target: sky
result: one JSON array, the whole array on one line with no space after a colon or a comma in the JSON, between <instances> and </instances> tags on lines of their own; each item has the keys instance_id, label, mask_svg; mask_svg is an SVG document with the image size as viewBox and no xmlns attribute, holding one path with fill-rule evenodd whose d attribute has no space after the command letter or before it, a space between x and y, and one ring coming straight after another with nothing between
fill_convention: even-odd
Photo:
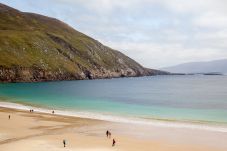
<instances>
[{"instance_id":1,"label":"sky","mask_svg":"<svg viewBox=\"0 0 227 151\"><path fill-rule=\"evenodd\" d=\"M90 36L98 40L105 45L124 53L146 67L153 68L158 68L175 65L186 62L205 61L227 58L227 0L0 0L0 2L25 12L32 12L56 18L65 22L77 30Z\"/></svg>"}]
</instances>

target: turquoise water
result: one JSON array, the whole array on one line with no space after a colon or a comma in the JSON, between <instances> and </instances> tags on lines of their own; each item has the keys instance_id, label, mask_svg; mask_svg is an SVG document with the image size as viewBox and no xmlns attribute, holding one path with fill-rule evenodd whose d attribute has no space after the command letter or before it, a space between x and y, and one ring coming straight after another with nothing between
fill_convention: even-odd
<instances>
[{"instance_id":1,"label":"turquoise water","mask_svg":"<svg viewBox=\"0 0 227 151\"><path fill-rule=\"evenodd\" d=\"M53 109L61 109L73 111L82 111L92 113L97 113L120 116L153 119L174 120L181 121L206 122L227 124L227 76L201 76L161 76L132 78L127 78L96 80L69 81L59 82L31 83L10 83L0 84L0 99L2 100L19 103L25 103L31 105L40 106Z\"/></svg>"}]
</instances>

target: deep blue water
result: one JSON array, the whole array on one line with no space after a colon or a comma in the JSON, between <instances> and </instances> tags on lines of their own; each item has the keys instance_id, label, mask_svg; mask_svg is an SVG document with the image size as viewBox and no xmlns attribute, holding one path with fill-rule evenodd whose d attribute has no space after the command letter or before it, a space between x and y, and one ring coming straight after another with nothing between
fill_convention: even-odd
<instances>
[{"instance_id":1,"label":"deep blue water","mask_svg":"<svg viewBox=\"0 0 227 151\"><path fill-rule=\"evenodd\" d=\"M151 77L129 78L94 80L67 81L57 82L29 83L10 83L0 84L0 99L13 102L30 104L56 109L64 109L76 111L84 111L107 114L134 117L158 119L164 119L184 121L214 122L227 124L227 76L204 76L199 75L195 76L155 76Z\"/></svg>"}]
</instances>

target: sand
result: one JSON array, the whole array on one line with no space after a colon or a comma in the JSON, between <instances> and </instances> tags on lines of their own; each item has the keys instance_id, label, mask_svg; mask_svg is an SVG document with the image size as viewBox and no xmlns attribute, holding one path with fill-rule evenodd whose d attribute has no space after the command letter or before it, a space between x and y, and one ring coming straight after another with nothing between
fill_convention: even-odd
<instances>
[{"instance_id":1,"label":"sand","mask_svg":"<svg viewBox=\"0 0 227 151\"><path fill-rule=\"evenodd\" d=\"M41 113L25 111L21 110L5 108L0 107L0 151L79 151L227 151L227 133L221 132L215 132L203 130L198 130L182 128L155 127L153 126L137 125L96 120L51 114ZM107 129L111 131L112 135L111 139L105 137L105 133ZM112 137L116 140L116 146L112 147ZM64 148L62 142L64 138L66 141L66 147ZM11 115L11 119L8 119L8 115Z\"/></svg>"}]
</instances>

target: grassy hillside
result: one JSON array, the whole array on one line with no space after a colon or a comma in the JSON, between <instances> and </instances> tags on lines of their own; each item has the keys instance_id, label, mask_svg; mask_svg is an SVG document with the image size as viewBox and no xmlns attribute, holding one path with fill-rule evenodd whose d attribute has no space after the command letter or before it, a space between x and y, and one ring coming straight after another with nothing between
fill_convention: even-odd
<instances>
[{"instance_id":1,"label":"grassy hillside","mask_svg":"<svg viewBox=\"0 0 227 151\"><path fill-rule=\"evenodd\" d=\"M152 71L144 68L139 64L133 60L118 51L114 50L87 36L81 33L64 23L56 19L36 14L22 12L2 4L0 4L0 73L0 81L34 81L57 80L84 79L116 77L123 76L140 76L152 74Z\"/></svg>"}]
</instances>

